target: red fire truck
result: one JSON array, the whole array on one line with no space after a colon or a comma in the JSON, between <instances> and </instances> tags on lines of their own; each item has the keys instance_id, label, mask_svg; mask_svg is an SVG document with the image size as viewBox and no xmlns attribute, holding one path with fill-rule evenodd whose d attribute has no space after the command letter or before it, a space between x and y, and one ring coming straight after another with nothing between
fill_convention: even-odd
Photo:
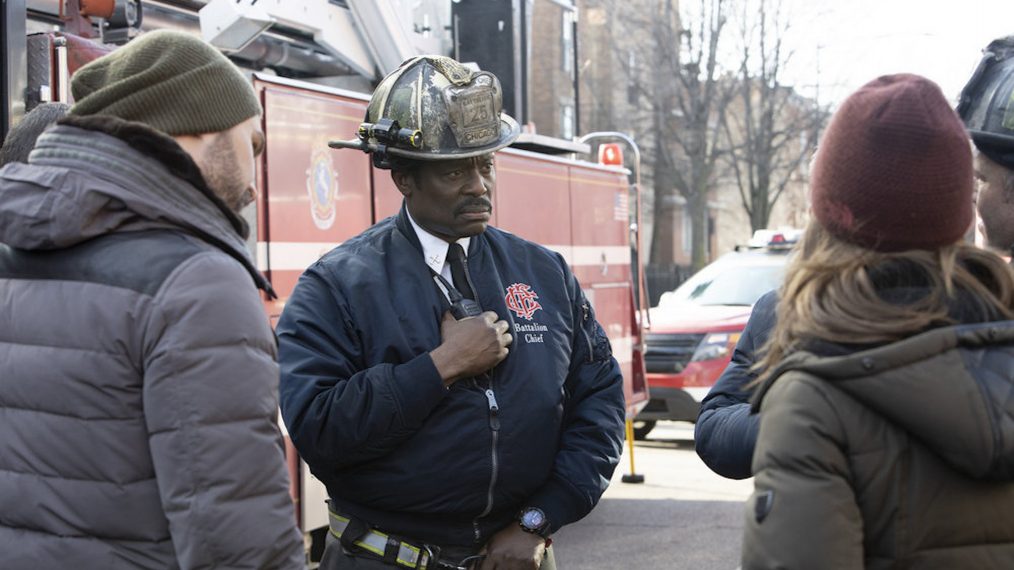
<instances>
[{"instance_id":1,"label":"red fire truck","mask_svg":"<svg viewBox=\"0 0 1014 570\"><path fill-rule=\"evenodd\" d=\"M264 109L262 123L267 145L258 165L259 199L243 213L256 229L249 242L259 268L273 284L280 298L264 301L267 315L274 325L303 270L326 252L398 210L402 200L387 172L373 169L367 154L329 150L328 140L352 138L364 117L369 95L260 72L249 61L237 61L248 72ZM626 169L573 159L575 151L589 152L588 146L528 135L522 138L521 146L570 152L560 156L513 148L497 153L498 191L494 195L493 224L557 251L570 263L608 335L623 372L628 418L633 418L648 399L641 353L643 288L635 284L639 266L635 232L639 203L636 185L630 185ZM9 0L2 9L4 130L26 109L43 100L69 100L69 78L79 66L115 47L52 29L62 26L80 31L92 18L80 12L86 1L28 2L35 7L26 10L24 2ZM298 458L290 442L288 454L294 502L301 527L316 538L327 523L324 490ZM157 12L131 33L162 27L192 29L196 15L175 7L175 20ZM16 36L35 29L47 30L20 38ZM173 2L151 2L152 6L163 7ZM71 27L68 11L79 20ZM106 20L96 20L94 26L101 29Z\"/></svg>"}]
</instances>

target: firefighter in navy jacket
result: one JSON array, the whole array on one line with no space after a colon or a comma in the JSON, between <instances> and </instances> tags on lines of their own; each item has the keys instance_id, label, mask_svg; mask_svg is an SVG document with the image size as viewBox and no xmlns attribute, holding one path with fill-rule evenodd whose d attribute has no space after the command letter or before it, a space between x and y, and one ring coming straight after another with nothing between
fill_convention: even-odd
<instances>
[{"instance_id":1,"label":"firefighter in navy jacket","mask_svg":"<svg viewBox=\"0 0 1014 570\"><path fill-rule=\"evenodd\" d=\"M624 414L622 379L605 334L565 261L558 254L488 225L495 181L492 153L516 139L518 124L500 111L500 84L490 73L470 71L450 58L426 56L408 60L380 84L372 99L358 140L332 144L357 147L372 153L375 166L392 169L392 178L405 198L400 214L381 222L327 254L303 274L279 322L282 412L295 446L331 496L332 534L341 538L328 546L322 568L409 566L416 555L446 564L484 568L553 568L544 544L551 533L591 512L606 487L620 456ZM483 314L456 321L449 311L453 301L461 306L461 295L473 297ZM465 255L463 272L452 263L458 244Z\"/></svg>"},{"instance_id":2,"label":"firefighter in navy jacket","mask_svg":"<svg viewBox=\"0 0 1014 570\"><path fill-rule=\"evenodd\" d=\"M695 449L706 465L716 473L724 477L735 479L746 479L752 475L751 465L759 427L759 416L751 412L749 400L753 390L747 387L759 375L754 366L761 356L760 352L775 325L778 296L777 290L772 290L758 299L754 305L750 317L734 350L730 363L702 402L695 428Z\"/></svg>"}]
</instances>

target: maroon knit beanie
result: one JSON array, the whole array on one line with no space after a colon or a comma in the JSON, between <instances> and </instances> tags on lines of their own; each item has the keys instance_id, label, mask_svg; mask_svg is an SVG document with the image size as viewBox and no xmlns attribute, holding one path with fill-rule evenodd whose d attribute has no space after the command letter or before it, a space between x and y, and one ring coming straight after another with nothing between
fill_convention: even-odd
<instances>
[{"instance_id":1,"label":"maroon knit beanie","mask_svg":"<svg viewBox=\"0 0 1014 570\"><path fill-rule=\"evenodd\" d=\"M814 215L825 228L837 237L870 249L888 252L912 249L934 249L959 241L973 220L973 170L970 143L962 123L936 84L925 78L909 74L882 76L870 82L848 97L834 115L819 147L812 171L811 192Z\"/></svg>"}]
</instances>

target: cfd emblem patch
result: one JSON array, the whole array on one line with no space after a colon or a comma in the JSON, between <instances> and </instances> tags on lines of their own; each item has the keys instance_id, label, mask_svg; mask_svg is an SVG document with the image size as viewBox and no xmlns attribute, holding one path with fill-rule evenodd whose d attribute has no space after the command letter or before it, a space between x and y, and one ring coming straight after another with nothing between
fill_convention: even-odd
<instances>
[{"instance_id":1,"label":"cfd emblem patch","mask_svg":"<svg viewBox=\"0 0 1014 570\"><path fill-rule=\"evenodd\" d=\"M335 172L329 151L325 140L314 145L315 150L312 155L310 168L306 172L306 187L309 197L311 213L315 226L322 230L329 229L335 221L336 211L335 204L338 192L338 178Z\"/></svg>"},{"instance_id":2,"label":"cfd emblem patch","mask_svg":"<svg viewBox=\"0 0 1014 570\"><path fill-rule=\"evenodd\" d=\"M519 317L530 321L535 312L543 307L537 302L538 296L529 285L521 283L515 283L506 288L505 305Z\"/></svg>"}]
</instances>

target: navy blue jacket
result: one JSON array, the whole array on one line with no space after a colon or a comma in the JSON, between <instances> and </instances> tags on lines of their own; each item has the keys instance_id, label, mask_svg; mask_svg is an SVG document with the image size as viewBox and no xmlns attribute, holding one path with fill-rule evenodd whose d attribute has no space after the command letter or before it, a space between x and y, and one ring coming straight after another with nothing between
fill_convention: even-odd
<instances>
[{"instance_id":1,"label":"navy blue jacket","mask_svg":"<svg viewBox=\"0 0 1014 570\"><path fill-rule=\"evenodd\" d=\"M443 546L483 545L493 533L511 523L522 506L538 506L548 515L553 531L588 514L605 489L620 457L624 416L622 378L608 341L572 273L559 255L494 227L471 239L467 260L479 304L510 323L514 340L508 357L492 371L491 381L498 412L493 415L484 380L460 380L446 390L428 353L441 343L440 320L450 306L433 281L403 207L401 214L383 221L324 256L303 274L278 323L282 414L294 444L339 509L387 532ZM507 308L508 289L517 284L536 294L538 307L530 317Z\"/></svg>"},{"instance_id":2,"label":"navy blue jacket","mask_svg":"<svg viewBox=\"0 0 1014 570\"><path fill-rule=\"evenodd\" d=\"M756 361L757 351L764 345L776 322L777 291L771 291L760 298L755 304L747 324L735 349L730 363L703 401L695 428L695 448L702 460L715 472L725 477L742 480L751 476L751 464L759 426L759 416L751 414L749 399L751 392L742 388L757 377L750 369Z\"/></svg>"}]
</instances>

